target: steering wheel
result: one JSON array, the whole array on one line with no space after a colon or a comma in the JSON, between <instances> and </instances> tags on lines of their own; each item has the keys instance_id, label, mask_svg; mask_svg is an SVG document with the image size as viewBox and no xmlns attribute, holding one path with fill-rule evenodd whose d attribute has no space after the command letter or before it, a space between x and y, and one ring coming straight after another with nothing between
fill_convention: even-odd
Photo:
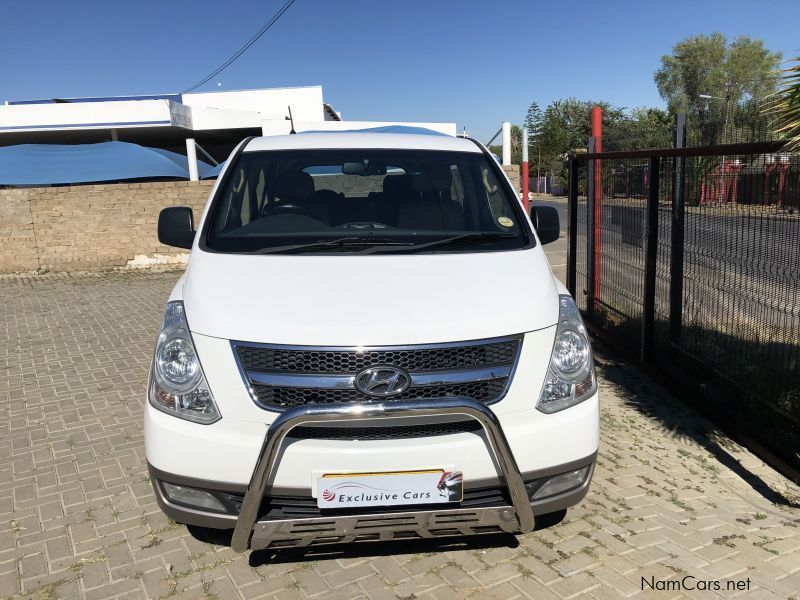
<instances>
[{"instance_id":1,"label":"steering wheel","mask_svg":"<svg viewBox=\"0 0 800 600\"><path fill-rule=\"evenodd\" d=\"M267 207L262 216L268 216L276 214L297 214L311 218L315 218L311 212L311 211L304 207L290 202L286 202L282 203L278 203Z\"/></svg>"},{"instance_id":2,"label":"steering wheel","mask_svg":"<svg viewBox=\"0 0 800 600\"><path fill-rule=\"evenodd\" d=\"M341 224L339 227L346 229L384 229L390 227L386 224L377 222L365 221L357 221Z\"/></svg>"}]
</instances>

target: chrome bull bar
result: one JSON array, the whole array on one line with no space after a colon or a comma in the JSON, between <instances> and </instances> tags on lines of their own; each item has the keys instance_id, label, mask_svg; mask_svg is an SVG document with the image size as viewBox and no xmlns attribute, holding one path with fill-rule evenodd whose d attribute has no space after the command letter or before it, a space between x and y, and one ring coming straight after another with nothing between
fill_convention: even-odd
<instances>
[{"instance_id":1,"label":"chrome bull bar","mask_svg":"<svg viewBox=\"0 0 800 600\"><path fill-rule=\"evenodd\" d=\"M244 497L232 537L231 546L234 551L242 553L251 546L251 539L268 482L275 472L282 443L292 429L303 425L380 418L400 419L418 417L452 415L468 417L477 421L482 427L503 479L508 489L520 533L532 531L534 526L534 516L524 482L501 426L495 414L482 403L463 397L446 398L399 401L370 404L310 405L295 407L280 414L268 428L252 477ZM349 517L341 517L345 522ZM439 514L447 511L437 510Z\"/></svg>"}]
</instances>

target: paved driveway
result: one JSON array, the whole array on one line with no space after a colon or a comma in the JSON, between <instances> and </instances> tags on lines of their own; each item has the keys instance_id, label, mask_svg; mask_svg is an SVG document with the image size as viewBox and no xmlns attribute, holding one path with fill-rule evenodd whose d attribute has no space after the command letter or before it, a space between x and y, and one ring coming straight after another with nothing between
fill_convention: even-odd
<instances>
[{"instance_id":1,"label":"paved driveway","mask_svg":"<svg viewBox=\"0 0 800 600\"><path fill-rule=\"evenodd\" d=\"M490 536L458 540L319 548L312 552L234 554L228 547L199 541L187 528L169 521L156 507L146 472L142 439L142 407L149 359L164 303L179 273L173 272L0 278L0 597L61 598L377 598L550 598L634 596L651 586L672 591L649 591L652 598L680 597L676 582L719 581L723 591L695 592L696 597L732 597L737 593L769 598L788 598L800 591L800 511L797 507L797 489L613 356L601 351L598 359L603 397L601 450L594 482L587 499L558 523L524 536ZM725 591L730 580L740 591Z\"/></svg>"}]
</instances>

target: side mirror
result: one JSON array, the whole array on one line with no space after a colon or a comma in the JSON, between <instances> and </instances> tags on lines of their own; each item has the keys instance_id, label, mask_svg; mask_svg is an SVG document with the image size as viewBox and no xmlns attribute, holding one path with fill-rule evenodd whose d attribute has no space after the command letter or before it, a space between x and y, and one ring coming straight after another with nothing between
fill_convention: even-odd
<instances>
[{"instance_id":1,"label":"side mirror","mask_svg":"<svg viewBox=\"0 0 800 600\"><path fill-rule=\"evenodd\" d=\"M537 234L542 245L548 244L558 240L560 236L560 222L558 212L556 208L547 205L537 204L531 208L531 219Z\"/></svg>"},{"instance_id":2,"label":"side mirror","mask_svg":"<svg viewBox=\"0 0 800 600\"><path fill-rule=\"evenodd\" d=\"M193 225L193 216L192 209L188 207L182 206L180 207L170 207L161 210L158 221L158 238L161 243L175 247L191 249L195 235L195 231Z\"/></svg>"}]
</instances>

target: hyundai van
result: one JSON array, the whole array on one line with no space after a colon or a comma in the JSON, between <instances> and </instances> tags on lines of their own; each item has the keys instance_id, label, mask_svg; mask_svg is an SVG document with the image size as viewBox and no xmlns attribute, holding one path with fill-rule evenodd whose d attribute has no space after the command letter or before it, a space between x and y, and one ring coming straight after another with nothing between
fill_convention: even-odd
<instances>
[{"instance_id":1,"label":"hyundai van","mask_svg":"<svg viewBox=\"0 0 800 600\"><path fill-rule=\"evenodd\" d=\"M160 509L179 523L230 531L235 551L366 541L387 541L533 530L536 520L582 501L591 481L599 443L599 394L589 339L575 302L551 271L542 246L559 238L558 214L553 207L535 206L528 215L509 180L485 147L471 139L423 133L313 132L246 139L230 155L197 222L189 207L166 207L159 216L158 235L162 243L191 250L188 266L169 297L154 352L145 405L146 459Z\"/></svg>"}]
</instances>

